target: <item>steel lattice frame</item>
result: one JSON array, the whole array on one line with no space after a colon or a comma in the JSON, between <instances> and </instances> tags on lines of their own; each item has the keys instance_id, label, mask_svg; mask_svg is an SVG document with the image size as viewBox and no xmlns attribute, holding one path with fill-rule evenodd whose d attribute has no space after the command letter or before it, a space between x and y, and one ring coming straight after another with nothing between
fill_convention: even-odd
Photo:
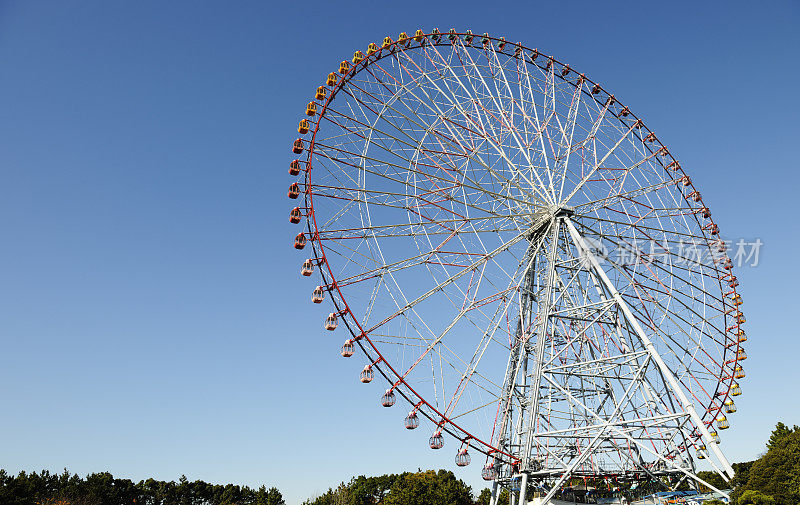
<instances>
[{"instance_id":1,"label":"steel lattice frame","mask_svg":"<svg viewBox=\"0 0 800 505\"><path fill-rule=\"evenodd\" d=\"M730 478L733 472L721 452L713 423L723 430L740 386L743 333L737 282L717 227L688 175L643 121L595 82L555 59L504 39L450 31L388 39L340 66L340 74L320 90L309 114L308 134L294 143L304 153L289 172L302 177L289 195L304 197L304 206L293 210L294 222L305 216L308 228L297 237L295 247L311 244L311 265L323 278L315 301L328 294L334 306L328 328L343 324L368 361L365 382L376 369L390 384L387 396L401 395L413 406L409 417L425 416L434 435L445 431L457 439L461 455L471 448L486 455L485 477L507 487L515 477L522 480L521 497L529 480L553 493L571 476L624 476L641 479L688 475L696 480L694 458L710 456L715 469Z\"/></svg>"}]
</instances>

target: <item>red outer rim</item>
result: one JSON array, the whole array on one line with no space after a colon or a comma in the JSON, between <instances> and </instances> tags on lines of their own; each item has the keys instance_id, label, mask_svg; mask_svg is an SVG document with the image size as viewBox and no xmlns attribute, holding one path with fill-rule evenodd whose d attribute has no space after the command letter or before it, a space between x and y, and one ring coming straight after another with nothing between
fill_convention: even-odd
<instances>
[{"instance_id":1,"label":"red outer rim","mask_svg":"<svg viewBox=\"0 0 800 505\"><path fill-rule=\"evenodd\" d=\"M350 70L344 75L337 73L337 83L333 88L325 86L328 93L317 116L307 150L304 193L308 234L325 289L339 296L330 296L342 320L371 363L392 386L397 391L440 429L450 434L468 447L472 447L490 457L512 463L519 462L515 457L474 436L444 415L420 395L385 359L351 311L343 294L337 284L321 242L317 240L318 232L310 181L314 145L320 122L330 103L346 81L369 66L394 52L417 49L426 45L445 46L454 44L447 38L450 32L442 32L438 43L429 38L433 33L424 34L418 43L413 35L407 38L407 47L396 41L363 58L357 65L350 62ZM546 62L553 66L553 75L576 87L582 80L598 88L598 93L584 92L598 103L605 104L609 99L614 100L608 109L625 127L635 127L637 122L644 135L639 138L651 137L650 145L643 143L675 183L685 180L689 182L681 193L690 208L695 208L694 218L707 241L709 249L718 238L708 237L707 231L718 225L710 218L705 226L698 217L699 211L706 206L701 199L690 203L688 195L697 191L687 174L669 151L639 117L596 82L551 56L541 54L536 50L492 36L485 36L491 42L505 42L504 50L494 49L499 53L512 57L516 48L521 48L524 62L547 70ZM723 283L735 278L732 274L722 270L715 264L723 308L727 309L723 315L725 344L716 388L702 418L706 426L711 426L729 397L731 387L737 382L734 378L734 369L739 362L737 358L740 345L737 338L730 338L742 328L732 315L741 311L729 301L738 292L735 286L726 292ZM454 33L460 41L468 33ZM700 435L695 427L694 439L699 441ZM483 45L464 44L479 50ZM734 359L726 359L727 352L732 352ZM577 76L578 82L571 82L568 77ZM627 118L619 115L624 109L628 112ZM484 36L471 34L479 42ZM536 51L536 60L531 59L530 53ZM567 73L555 72L556 66ZM380 364L385 365L389 372L385 372ZM376 354L374 360L369 350ZM616 111L610 108L616 103ZM321 268L324 263L327 273ZM401 390L403 385L409 392ZM361 341L366 339L367 347Z\"/></svg>"}]
</instances>

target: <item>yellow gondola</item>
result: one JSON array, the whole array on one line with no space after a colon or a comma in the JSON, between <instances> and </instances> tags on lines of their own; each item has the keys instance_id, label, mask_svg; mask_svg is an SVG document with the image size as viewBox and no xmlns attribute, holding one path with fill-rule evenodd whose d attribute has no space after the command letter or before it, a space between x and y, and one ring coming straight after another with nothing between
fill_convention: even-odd
<instances>
[{"instance_id":1,"label":"yellow gondola","mask_svg":"<svg viewBox=\"0 0 800 505\"><path fill-rule=\"evenodd\" d=\"M330 73L329 73L327 77L326 84L328 86L335 86L337 82L337 77L336 73L332 72Z\"/></svg>"},{"instance_id":2,"label":"yellow gondola","mask_svg":"<svg viewBox=\"0 0 800 505\"><path fill-rule=\"evenodd\" d=\"M309 121L306 119L301 119L299 123L298 129L298 133L303 134L304 134L308 133L309 129Z\"/></svg>"},{"instance_id":3,"label":"yellow gondola","mask_svg":"<svg viewBox=\"0 0 800 505\"><path fill-rule=\"evenodd\" d=\"M317 110L317 106L316 102L313 102L313 101L308 103L306 110L306 114L309 116L313 116L316 114Z\"/></svg>"}]
</instances>

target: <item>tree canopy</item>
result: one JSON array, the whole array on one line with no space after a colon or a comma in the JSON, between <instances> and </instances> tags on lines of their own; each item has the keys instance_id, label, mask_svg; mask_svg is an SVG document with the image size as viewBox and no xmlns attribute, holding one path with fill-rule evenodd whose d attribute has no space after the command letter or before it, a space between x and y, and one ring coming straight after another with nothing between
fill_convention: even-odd
<instances>
[{"instance_id":1,"label":"tree canopy","mask_svg":"<svg viewBox=\"0 0 800 505\"><path fill-rule=\"evenodd\" d=\"M779 422L771 435L767 444L767 452L749 466L746 470L746 480L742 479L742 485L736 489L737 503L748 504L774 503L776 505L795 505L800 503L800 428L796 425L791 428Z\"/></svg>"},{"instance_id":2,"label":"tree canopy","mask_svg":"<svg viewBox=\"0 0 800 505\"><path fill-rule=\"evenodd\" d=\"M183 475L178 482L149 479L137 482L127 479L116 478L108 472L94 473L83 478L66 470L59 475L45 471L11 475L0 469L0 504L5 505L286 505L277 488L262 486L257 489L231 484L212 484L198 480L191 482ZM318 496L305 501L303 505L489 505L491 491L484 488L475 498L470 487L448 470L421 470L373 477L357 476ZM778 423L768 439L765 453L755 461L732 464L736 475L731 483L726 483L716 472L698 471L699 478L720 489L734 487L733 497L735 505L800 505L800 427ZM508 493L504 489L499 496L499 505L508 504ZM599 481L592 486L601 488L603 483Z\"/></svg>"},{"instance_id":3,"label":"tree canopy","mask_svg":"<svg viewBox=\"0 0 800 505\"><path fill-rule=\"evenodd\" d=\"M412 473L392 474L375 477L356 476L347 484L342 483L335 489L330 489L322 495L308 500L303 505L403 505L411 503L421 505L473 505L472 489L461 480L456 478L453 472L445 470L429 470ZM481 495L485 497L487 489Z\"/></svg>"},{"instance_id":4,"label":"tree canopy","mask_svg":"<svg viewBox=\"0 0 800 505\"><path fill-rule=\"evenodd\" d=\"M27 473L21 471L16 477L0 469L0 502L4 505L188 505L286 505L281 494L275 487L267 489L265 485L257 489L232 484L222 485L210 484L199 480L191 482L183 475L177 483L173 481L168 482L149 479L135 483L128 479L115 478L108 472L90 474L82 478L65 470L60 474L52 474L47 471Z\"/></svg>"}]
</instances>

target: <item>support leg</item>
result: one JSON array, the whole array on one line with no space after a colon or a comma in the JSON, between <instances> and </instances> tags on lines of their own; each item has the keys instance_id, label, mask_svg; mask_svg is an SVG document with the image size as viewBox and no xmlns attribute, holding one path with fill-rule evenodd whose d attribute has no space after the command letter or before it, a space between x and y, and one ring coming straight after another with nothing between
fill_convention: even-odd
<instances>
[{"instance_id":1,"label":"support leg","mask_svg":"<svg viewBox=\"0 0 800 505\"><path fill-rule=\"evenodd\" d=\"M527 473L524 473L522 477L519 495L519 505L527 505L526 497L528 477Z\"/></svg>"},{"instance_id":2,"label":"support leg","mask_svg":"<svg viewBox=\"0 0 800 505\"><path fill-rule=\"evenodd\" d=\"M489 505L497 505L498 497L499 499L498 492L498 485L496 481L494 481L493 484L492 488L492 492L490 500Z\"/></svg>"}]
</instances>

